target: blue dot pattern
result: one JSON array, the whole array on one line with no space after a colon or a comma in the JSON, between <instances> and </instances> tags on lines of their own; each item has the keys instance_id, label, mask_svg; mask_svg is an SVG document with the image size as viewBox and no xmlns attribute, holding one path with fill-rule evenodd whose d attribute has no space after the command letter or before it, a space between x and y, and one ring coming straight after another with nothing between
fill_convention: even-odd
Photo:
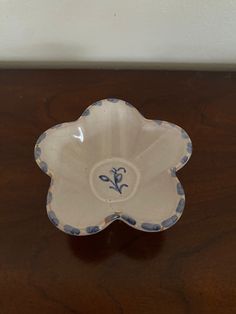
<instances>
[{"instance_id":1,"label":"blue dot pattern","mask_svg":"<svg viewBox=\"0 0 236 314\"><path fill-rule=\"evenodd\" d=\"M93 102L93 106L102 106L102 101L100 101L102 100L98 101L94 103Z\"/></svg>"},{"instance_id":2,"label":"blue dot pattern","mask_svg":"<svg viewBox=\"0 0 236 314\"><path fill-rule=\"evenodd\" d=\"M60 225L59 224L59 221L54 212L55 211L50 210L48 213L49 220L56 226Z\"/></svg>"},{"instance_id":3,"label":"blue dot pattern","mask_svg":"<svg viewBox=\"0 0 236 314\"><path fill-rule=\"evenodd\" d=\"M179 201L178 206L177 204L176 212L181 214L183 211L185 204L185 199L183 198L182 197Z\"/></svg>"},{"instance_id":4,"label":"blue dot pattern","mask_svg":"<svg viewBox=\"0 0 236 314\"><path fill-rule=\"evenodd\" d=\"M170 169L171 175L172 177L176 177L176 168L174 167Z\"/></svg>"},{"instance_id":5,"label":"blue dot pattern","mask_svg":"<svg viewBox=\"0 0 236 314\"><path fill-rule=\"evenodd\" d=\"M174 215L169 218L163 221L161 224L164 228L167 228L173 225L178 220L178 216L176 215Z\"/></svg>"},{"instance_id":6,"label":"blue dot pattern","mask_svg":"<svg viewBox=\"0 0 236 314\"><path fill-rule=\"evenodd\" d=\"M41 134L38 139L36 143L37 144L41 143L45 138L46 136L46 132L45 132Z\"/></svg>"},{"instance_id":7,"label":"blue dot pattern","mask_svg":"<svg viewBox=\"0 0 236 314\"><path fill-rule=\"evenodd\" d=\"M133 105L126 101L125 100L125 104L130 107L133 108Z\"/></svg>"},{"instance_id":8,"label":"blue dot pattern","mask_svg":"<svg viewBox=\"0 0 236 314\"><path fill-rule=\"evenodd\" d=\"M100 230L98 226L89 226L86 228L86 232L90 234L92 233L96 233Z\"/></svg>"},{"instance_id":9,"label":"blue dot pattern","mask_svg":"<svg viewBox=\"0 0 236 314\"><path fill-rule=\"evenodd\" d=\"M147 223L143 223L141 226L144 230L151 231L157 231L161 230L161 226L158 224Z\"/></svg>"},{"instance_id":10,"label":"blue dot pattern","mask_svg":"<svg viewBox=\"0 0 236 314\"><path fill-rule=\"evenodd\" d=\"M107 99L109 102L116 103L120 100L119 99L113 98L109 98Z\"/></svg>"},{"instance_id":11,"label":"blue dot pattern","mask_svg":"<svg viewBox=\"0 0 236 314\"><path fill-rule=\"evenodd\" d=\"M190 138L189 137L185 130L181 129L181 134L182 138L186 139Z\"/></svg>"},{"instance_id":12,"label":"blue dot pattern","mask_svg":"<svg viewBox=\"0 0 236 314\"><path fill-rule=\"evenodd\" d=\"M82 114L81 116L88 116L90 114L90 110L87 108Z\"/></svg>"},{"instance_id":13,"label":"blue dot pattern","mask_svg":"<svg viewBox=\"0 0 236 314\"><path fill-rule=\"evenodd\" d=\"M80 230L77 228L73 227L69 225L64 225L64 226L63 228L66 233L71 235L78 236L80 234Z\"/></svg>"},{"instance_id":14,"label":"blue dot pattern","mask_svg":"<svg viewBox=\"0 0 236 314\"><path fill-rule=\"evenodd\" d=\"M38 159L40 157L41 153L41 148L40 147L36 145L35 147L34 154L35 159Z\"/></svg>"},{"instance_id":15,"label":"blue dot pattern","mask_svg":"<svg viewBox=\"0 0 236 314\"><path fill-rule=\"evenodd\" d=\"M105 219L105 223L108 223L115 220L120 218L120 215L116 214L114 214L107 216Z\"/></svg>"},{"instance_id":16,"label":"blue dot pattern","mask_svg":"<svg viewBox=\"0 0 236 314\"><path fill-rule=\"evenodd\" d=\"M47 195L47 205L51 203L52 199L52 194L50 190Z\"/></svg>"},{"instance_id":17,"label":"blue dot pattern","mask_svg":"<svg viewBox=\"0 0 236 314\"><path fill-rule=\"evenodd\" d=\"M192 144L193 143L189 142L187 144L187 151L190 155L192 152Z\"/></svg>"},{"instance_id":18,"label":"blue dot pattern","mask_svg":"<svg viewBox=\"0 0 236 314\"><path fill-rule=\"evenodd\" d=\"M180 182L178 182L177 185L176 189L177 187L177 193L180 195L184 195L184 191L182 186Z\"/></svg>"},{"instance_id":19,"label":"blue dot pattern","mask_svg":"<svg viewBox=\"0 0 236 314\"><path fill-rule=\"evenodd\" d=\"M47 162L41 161L39 164L39 166L43 172L47 173L48 169L48 167L46 163Z\"/></svg>"},{"instance_id":20,"label":"blue dot pattern","mask_svg":"<svg viewBox=\"0 0 236 314\"><path fill-rule=\"evenodd\" d=\"M136 224L136 220L131 217L127 215L122 215L121 218L129 224L134 225Z\"/></svg>"},{"instance_id":21,"label":"blue dot pattern","mask_svg":"<svg viewBox=\"0 0 236 314\"><path fill-rule=\"evenodd\" d=\"M188 161L188 156L183 156L181 160L181 163L184 164Z\"/></svg>"}]
</instances>

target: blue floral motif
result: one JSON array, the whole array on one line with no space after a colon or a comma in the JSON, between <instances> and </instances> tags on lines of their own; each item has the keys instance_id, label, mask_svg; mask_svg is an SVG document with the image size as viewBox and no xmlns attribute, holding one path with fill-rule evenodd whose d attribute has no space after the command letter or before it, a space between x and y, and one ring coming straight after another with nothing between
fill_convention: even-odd
<instances>
[{"instance_id":1,"label":"blue floral motif","mask_svg":"<svg viewBox=\"0 0 236 314\"><path fill-rule=\"evenodd\" d=\"M35 146L34 155L35 159L38 159L40 157L41 153L41 148L37 145Z\"/></svg>"},{"instance_id":2,"label":"blue floral motif","mask_svg":"<svg viewBox=\"0 0 236 314\"><path fill-rule=\"evenodd\" d=\"M132 225L135 225L136 224L136 220L131 217L127 215L121 215L121 218L127 222L128 223Z\"/></svg>"},{"instance_id":3,"label":"blue floral motif","mask_svg":"<svg viewBox=\"0 0 236 314\"><path fill-rule=\"evenodd\" d=\"M184 191L182 186L180 182L178 182L176 187L177 189L177 193L180 195L184 195Z\"/></svg>"},{"instance_id":4,"label":"blue floral motif","mask_svg":"<svg viewBox=\"0 0 236 314\"><path fill-rule=\"evenodd\" d=\"M107 98L108 101L113 103L117 103L119 100L120 99L112 98Z\"/></svg>"},{"instance_id":5,"label":"blue floral motif","mask_svg":"<svg viewBox=\"0 0 236 314\"><path fill-rule=\"evenodd\" d=\"M48 213L49 220L56 226L60 225L59 224L59 221L54 212L55 211L50 210Z\"/></svg>"},{"instance_id":6,"label":"blue floral motif","mask_svg":"<svg viewBox=\"0 0 236 314\"><path fill-rule=\"evenodd\" d=\"M46 163L47 162L41 161L39 164L39 166L43 172L47 173L48 169L48 167Z\"/></svg>"},{"instance_id":7,"label":"blue floral motif","mask_svg":"<svg viewBox=\"0 0 236 314\"><path fill-rule=\"evenodd\" d=\"M126 169L123 167L115 168L113 167L110 171L113 175L113 180L109 178L109 177L105 175L101 175L99 176L100 180L104 181L105 182L110 182L112 185L109 186L110 189L113 189L121 194L122 194L122 190L124 187L128 187L128 185L126 184L119 184L121 183L123 178L123 174L120 172L126 173Z\"/></svg>"},{"instance_id":8,"label":"blue floral motif","mask_svg":"<svg viewBox=\"0 0 236 314\"><path fill-rule=\"evenodd\" d=\"M90 110L88 108L86 109L85 110L82 114L81 116L88 116L90 114Z\"/></svg>"},{"instance_id":9,"label":"blue floral motif","mask_svg":"<svg viewBox=\"0 0 236 314\"><path fill-rule=\"evenodd\" d=\"M150 231L157 231L161 230L161 226L158 224L146 223L142 223L141 227L145 230Z\"/></svg>"},{"instance_id":10,"label":"blue floral motif","mask_svg":"<svg viewBox=\"0 0 236 314\"><path fill-rule=\"evenodd\" d=\"M78 236L80 234L80 230L77 228L73 227L69 225L64 225L64 226L63 228L66 233L71 235Z\"/></svg>"},{"instance_id":11,"label":"blue floral motif","mask_svg":"<svg viewBox=\"0 0 236 314\"><path fill-rule=\"evenodd\" d=\"M190 155L192 152L192 144L193 143L189 142L187 144L187 151Z\"/></svg>"},{"instance_id":12,"label":"blue floral motif","mask_svg":"<svg viewBox=\"0 0 236 314\"><path fill-rule=\"evenodd\" d=\"M183 211L185 204L185 199L183 198L182 197L179 201L178 206L177 204L176 212L181 214Z\"/></svg>"},{"instance_id":13,"label":"blue floral motif","mask_svg":"<svg viewBox=\"0 0 236 314\"><path fill-rule=\"evenodd\" d=\"M169 218L163 221L161 224L164 228L167 228L173 225L178 220L178 216L176 215L174 215Z\"/></svg>"},{"instance_id":14,"label":"blue floral motif","mask_svg":"<svg viewBox=\"0 0 236 314\"><path fill-rule=\"evenodd\" d=\"M99 226L89 226L86 228L86 232L92 234L90 233L95 233L99 232L100 229Z\"/></svg>"},{"instance_id":15,"label":"blue floral motif","mask_svg":"<svg viewBox=\"0 0 236 314\"><path fill-rule=\"evenodd\" d=\"M37 144L41 143L45 138L46 136L46 132L45 132L41 134L38 139L36 143Z\"/></svg>"},{"instance_id":16,"label":"blue floral motif","mask_svg":"<svg viewBox=\"0 0 236 314\"><path fill-rule=\"evenodd\" d=\"M52 195L51 191L48 191L47 198L47 205L51 203L52 199Z\"/></svg>"},{"instance_id":17,"label":"blue floral motif","mask_svg":"<svg viewBox=\"0 0 236 314\"><path fill-rule=\"evenodd\" d=\"M188 161L188 156L183 156L181 159L181 163L184 164Z\"/></svg>"}]
</instances>

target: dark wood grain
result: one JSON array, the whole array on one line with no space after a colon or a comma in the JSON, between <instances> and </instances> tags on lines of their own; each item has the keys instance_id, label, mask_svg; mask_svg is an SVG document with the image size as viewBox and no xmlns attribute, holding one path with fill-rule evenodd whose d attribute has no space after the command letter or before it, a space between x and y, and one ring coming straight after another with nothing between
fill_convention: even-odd
<instances>
[{"instance_id":1,"label":"dark wood grain","mask_svg":"<svg viewBox=\"0 0 236 314\"><path fill-rule=\"evenodd\" d=\"M236 231L236 73L133 71L55 70L5 71L0 72L0 169L0 314L75 313L88 314L112 313L137 314L170 313L197 313L231 314L236 311L235 299L236 295ZM94 236L73 238L56 229L48 220L45 208L45 199L50 179L40 171L33 159L33 147L38 136L46 129L57 123L76 119L88 105L95 101L107 97L122 98L132 103L148 118L167 120L183 126L192 138L194 150L191 160L178 174L185 188L187 203L182 219L172 228L162 233L149 234L132 229L120 222L115 222L104 231Z\"/></svg>"}]
</instances>

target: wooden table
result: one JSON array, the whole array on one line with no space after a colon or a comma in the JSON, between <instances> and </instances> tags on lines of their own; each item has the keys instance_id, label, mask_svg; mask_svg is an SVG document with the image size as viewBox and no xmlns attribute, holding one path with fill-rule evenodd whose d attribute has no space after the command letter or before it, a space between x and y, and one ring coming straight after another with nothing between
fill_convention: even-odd
<instances>
[{"instance_id":1,"label":"wooden table","mask_svg":"<svg viewBox=\"0 0 236 314\"><path fill-rule=\"evenodd\" d=\"M1 155L0 200L0 314L70 313L93 314L107 313L142 314L163 313L167 314L197 313L232 314L236 309L236 234L235 230L236 218L236 73L149 71L49 70L1 70L0 75L0 143ZM150 234L134 230L121 222L115 222L104 231L96 235L87 237L71 237L56 229L47 218L45 207L45 199L50 179L40 171L33 158L33 147L38 136L46 129L57 123L76 119L88 105L95 101L107 97L114 97L124 99L132 103L148 118L166 120L182 126L192 138L194 150L191 160L179 173L179 177L184 186L187 200L185 211L180 221L172 228L162 233Z\"/></svg>"}]
</instances>

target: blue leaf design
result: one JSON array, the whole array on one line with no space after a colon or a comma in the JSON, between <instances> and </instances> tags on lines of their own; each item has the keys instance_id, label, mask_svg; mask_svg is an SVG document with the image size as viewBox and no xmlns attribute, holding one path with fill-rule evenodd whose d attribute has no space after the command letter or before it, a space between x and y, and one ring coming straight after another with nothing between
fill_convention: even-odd
<instances>
[{"instance_id":1,"label":"blue leaf design","mask_svg":"<svg viewBox=\"0 0 236 314\"><path fill-rule=\"evenodd\" d=\"M114 190L119 192L120 194L120 192L116 186L109 186L110 189L114 189Z\"/></svg>"},{"instance_id":2,"label":"blue leaf design","mask_svg":"<svg viewBox=\"0 0 236 314\"><path fill-rule=\"evenodd\" d=\"M107 176L103 175L100 175L99 177L102 181L107 182L111 181L110 180Z\"/></svg>"},{"instance_id":3,"label":"blue leaf design","mask_svg":"<svg viewBox=\"0 0 236 314\"><path fill-rule=\"evenodd\" d=\"M120 190L121 192L123 187L128 187L128 185L126 184L122 184L120 187Z\"/></svg>"},{"instance_id":4,"label":"blue leaf design","mask_svg":"<svg viewBox=\"0 0 236 314\"><path fill-rule=\"evenodd\" d=\"M123 171L121 172L126 173L126 169L123 167L118 168L112 167L112 168L109 172L113 174L113 178L112 179L105 175L100 175L99 177L102 181L106 182L110 182L112 184L108 187L122 194L122 188L124 187L128 187L128 185L127 184L123 184L120 186L118 185L122 182L123 176L123 174L122 173L118 173L118 171Z\"/></svg>"},{"instance_id":5,"label":"blue leaf design","mask_svg":"<svg viewBox=\"0 0 236 314\"><path fill-rule=\"evenodd\" d=\"M111 168L113 169L109 171L115 175L117 172L118 171L114 168Z\"/></svg>"},{"instance_id":6,"label":"blue leaf design","mask_svg":"<svg viewBox=\"0 0 236 314\"><path fill-rule=\"evenodd\" d=\"M126 173L126 169L123 167L119 167L117 170L117 172L121 170L123 170L124 173Z\"/></svg>"},{"instance_id":7,"label":"blue leaf design","mask_svg":"<svg viewBox=\"0 0 236 314\"><path fill-rule=\"evenodd\" d=\"M122 181L122 176L123 178L122 174L117 174L115 177L115 181L118 183Z\"/></svg>"}]
</instances>

